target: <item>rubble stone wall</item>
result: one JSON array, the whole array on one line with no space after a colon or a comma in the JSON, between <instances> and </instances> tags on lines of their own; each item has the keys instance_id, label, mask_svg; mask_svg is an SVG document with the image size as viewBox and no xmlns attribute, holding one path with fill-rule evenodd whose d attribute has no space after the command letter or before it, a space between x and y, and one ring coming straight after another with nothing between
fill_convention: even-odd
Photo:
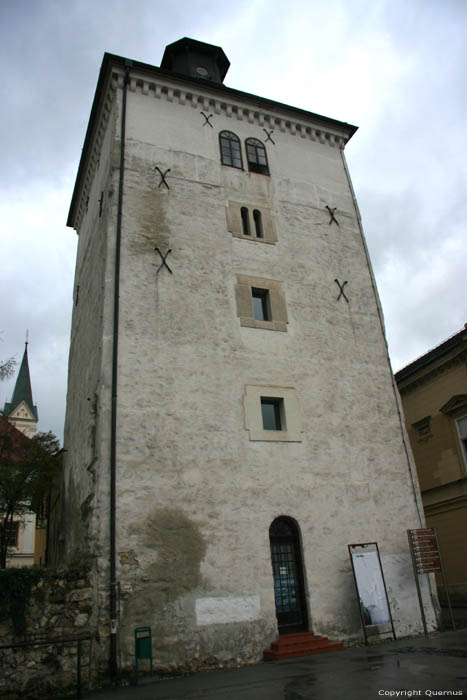
<instances>
[{"instance_id":1,"label":"rubble stone wall","mask_svg":"<svg viewBox=\"0 0 467 700\"><path fill-rule=\"evenodd\" d=\"M30 642L47 642L42 645L0 650L0 697L14 698L18 697L29 698L43 697L56 688L63 688L76 685L78 641L63 642L58 640L93 637L93 594L88 574L78 570L56 569L39 572L35 582L25 594L24 621L11 594L15 581L10 578L9 583L10 593L0 601L0 646ZM81 642L81 681L84 687L95 674L93 664L95 641L86 640ZM18 580L18 592L22 583Z\"/></svg>"}]
</instances>

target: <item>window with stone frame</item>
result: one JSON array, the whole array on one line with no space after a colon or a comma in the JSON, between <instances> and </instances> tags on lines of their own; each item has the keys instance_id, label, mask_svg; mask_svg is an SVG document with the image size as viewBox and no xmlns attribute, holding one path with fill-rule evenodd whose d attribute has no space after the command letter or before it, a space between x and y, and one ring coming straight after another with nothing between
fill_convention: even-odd
<instances>
[{"instance_id":1,"label":"window with stone frame","mask_svg":"<svg viewBox=\"0 0 467 700\"><path fill-rule=\"evenodd\" d=\"M272 321L269 293L269 289L259 288L253 288L251 289L253 305L253 315L255 320L264 321Z\"/></svg>"},{"instance_id":2,"label":"window with stone frame","mask_svg":"<svg viewBox=\"0 0 467 700\"><path fill-rule=\"evenodd\" d=\"M263 430L271 430L280 431L286 429L286 424L284 412L284 403L283 398L271 397L261 397L261 407L263 426Z\"/></svg>"},{"instance_id":3,"label":"window with stone frame","mask_svg":"<svg viewBox=\"0 0 467 700\"><path fill-rule=\"evenodd\" d=\"M254 230L256 238L263 238L263 234L262 215L261 211L257 209L253 209Z\"/></svg>"},{"instance_id":4,"label":"window with stone frame","mask_svg":"<svg viewBox=\"0 0 467 700\"><path fill-rule=\"evenodd\" d=\"M281 281L242 275L237 275L237 283L235 288L237 311L241 326L278 331L287 331L288 319L285 298Z\"/></svg>"},{"instance_id":5,"label":"window with stone frame","mask_svg":"<svg viewBox=\"0 0 467 700\"><path fill-rule=\"evenodd\" d=\"M249 440L254 441L301 442L301 414L298 399L295 388L291 387L271 386L245 385L244 401L245 427L249 432Z\"/></svg>"},{"instance_id":6,"label":"window with stone frame","mask_svg":"<svg viewBox=\"0 0 467 700\"><path fill-rule=\"evenodd\" d=\"M249 211L247 207L243 206L240 211L241 215L242 225L242 232L244 236L251 236L250 223Z\"/></svg>"},{"instance_id":7,"label":"window with stone frame","mask_svg":"<svg viewBox=\"0 0 467 700\"><path fill-rule=\"evenodd\" d=\"M264 204L260 203L251 204L229 201L226 210L227 223L228 231L235 237L250 241L269 244L275 244L277 240L273 217L269 208Z\"/></svg>"},{"instance_id":8,"label":"window with stone frame","mask_svg":"<svg viewBox=\"0 0 467 700\"><path fill-rule=\"evenodd\" d=\"M219 143L220 147L221 163L227 166L243 169L242 155L241 150L241 143L239 138L232 131L221 131L219 134Z\"/></svg>"}]
</instances>

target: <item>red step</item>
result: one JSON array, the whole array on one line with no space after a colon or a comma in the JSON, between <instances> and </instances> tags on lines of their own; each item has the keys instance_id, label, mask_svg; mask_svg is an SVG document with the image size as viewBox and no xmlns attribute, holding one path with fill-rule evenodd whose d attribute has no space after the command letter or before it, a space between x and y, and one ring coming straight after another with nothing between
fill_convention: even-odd
<instances>
[{"instance_id":1,"label":"red step","mask_svg":"<svg viewBox=\"0 0 467 700\"><path fill-rule=\"evenodd\" d=\"M264 651L263 655L265 660L274 660L307 655L343 649L343 642L329 642L328 637L318 635L308 632L294 634L280 635L279 641L271 643L271 648Z\"/></svg>"}]
</instances>

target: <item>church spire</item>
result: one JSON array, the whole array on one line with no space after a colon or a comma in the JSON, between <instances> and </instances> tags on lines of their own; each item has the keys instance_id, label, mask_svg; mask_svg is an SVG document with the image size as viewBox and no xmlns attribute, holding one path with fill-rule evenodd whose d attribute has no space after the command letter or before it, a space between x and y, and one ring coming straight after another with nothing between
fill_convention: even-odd
<instances>
[{"instance_id":1,"label":"church spire","mask_svg":"<svg viewBox=\"0 0 467 700\"><path fill-rule=\"evenodd\" d=\"M28 341L26 341L24 353L15 386L11 402L5 403L4 412L4 416L19 429L21 429L19 425L16 425L20 405L24 404L23 408L26 408L30 414L28 423L32 423L37 424L38 420L38 415L37 406L34 405L33 401L30 376L28 358Z\"/></svg>"}]
</instances>

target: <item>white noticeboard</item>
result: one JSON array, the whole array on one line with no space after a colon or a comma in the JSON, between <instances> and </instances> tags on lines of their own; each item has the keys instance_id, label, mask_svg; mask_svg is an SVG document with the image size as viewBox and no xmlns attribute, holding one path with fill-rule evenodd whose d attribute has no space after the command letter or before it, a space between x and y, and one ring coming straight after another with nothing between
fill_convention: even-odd
<instances>
[{"instance_id":1,"label":"white noticeboard","mask_svg":"<svg viewBox=\"0 0 467 700\"><path fill-rule=\"evenodd\" d=\"M376 551L354 552L351 553L360 602L365 623L365 625L374 625L391 624L391 618L387 598L379 557Z\"/></svg>"}]
</instances>

